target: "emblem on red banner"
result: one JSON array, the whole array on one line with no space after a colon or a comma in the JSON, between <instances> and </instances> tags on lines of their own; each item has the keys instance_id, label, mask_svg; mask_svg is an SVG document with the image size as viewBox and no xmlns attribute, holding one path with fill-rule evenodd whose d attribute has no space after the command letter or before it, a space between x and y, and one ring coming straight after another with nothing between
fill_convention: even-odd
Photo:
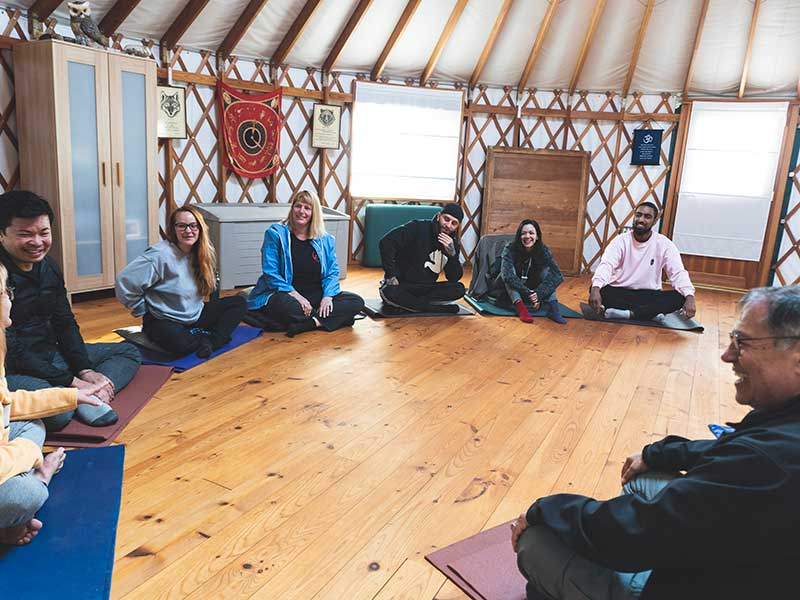
<instances>
[{"instance_id":1,"label":"emblem on red banner","mask_svg":"<svg viewBox=\"0 0 800 600\"><path fill-rule=\"evenodd\" d=\"M239 92L219 81L218 86L218 95L223 133L223 156L225 165L241 176L251 178L262 178L272 173L280 165L279 148L281 119L280 110L282 93L280 89L265 94L247 94Z\"/></svg>"}]
</instances>

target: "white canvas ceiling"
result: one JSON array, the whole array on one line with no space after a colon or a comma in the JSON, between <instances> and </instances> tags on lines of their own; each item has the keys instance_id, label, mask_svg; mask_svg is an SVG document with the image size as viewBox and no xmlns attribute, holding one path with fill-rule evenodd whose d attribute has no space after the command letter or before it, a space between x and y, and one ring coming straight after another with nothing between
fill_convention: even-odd
<instances>
[{"instance_id":1,"label":"white canvas ceiling","mask_svg":"<svg viewBox=\"0 0 800 600\"><path fill-rule=\"evenodd\" d=\"M682 92L704 0L655 0L630 89L645 92ZM747 80L746 96L768 95L790 97L796 96L800 71L800 0L760 0ZM702 95L736 95L741 79L755 0L710 0L694 65L690 93ZM594 91L622 90L648 0L606 0L576 88ZM527 85L544 89L568 88L598 0L560 0ZM547 0L515 0L478 82L490 85L517 85L550 2ZM469 82L504 0L469 0L439 58L431 80ZM383 76L419 79L457 0L422 0L388 59ZM408 0L374 0L345 46L335 66L335 71L369 72L375 64ZM322 0L284 62L297 67L321 67L359 0ZM237 56L270 59L307 0L269 0L233 51ZM186 48L216 50L250 0L210 0L178 43ZM141 0L118 29L128 37L159 39L189 0ZM91 2L98 23L117 0L95 0ZM54 13L60 22L67 23L66 2ZM34 0L10 1L9 5L28 9Z\"/></svg>"}]
</instances>

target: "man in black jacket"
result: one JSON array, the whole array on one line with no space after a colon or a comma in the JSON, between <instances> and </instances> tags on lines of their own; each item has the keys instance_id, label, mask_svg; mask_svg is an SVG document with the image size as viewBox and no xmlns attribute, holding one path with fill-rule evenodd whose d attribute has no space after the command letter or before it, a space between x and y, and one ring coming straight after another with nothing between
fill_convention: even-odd
<instances>
[{"instance_id":1,"label":"man in black jacket","mask_svg":"<svg viewBox=\"0 0 800 600\"><path fill-rule=\"evenodd\" d=\"M438 312L456 314L460 310L457 305L448 303L464 296L465 288L460 282L463 272L459 259L458 227L463 217L463 211L458 204L449 204L431 220L413 220L388 232L381 240L379 245L385 277L380 286L380 296L386 304L412 312ZM446 283L437 281L442 270L447 278Z\"/></svg>"},{"instance_id":2,"label":"man in black jacket","mask_svg":"<svg viewBox=\"0 0 800 600\"><path fill-rule=\"evenodd\" d=\"M105 402L100 406L80 405L75 413L82 422L95 426L107 426L117 421L117 414L107 403L132 379L139 367L141 360L138 350L132 344L85 344L68 301L63 278L55 262L47 256L52 243L51 227L54 214L48 203L33 192L14 191L0 195L0 260L7 268L9 276L7 287L15 295L11 312L12 326L6 330L7 351L6 362L7 382L10 390L22 389L33 390L54 387L98 388L96 395ZM58 430L64 427L74 415L72 411L43 419L48 430Z\"/></svg>"},{"instance_id":3,"label":"man in black jacket","mask_svg":"<svg viewBox=\"0 0 800 600\"><path fill-rule=\"evenodd\" d=\"M650 600L793 598L798 596L795 570L800 562L798 502L800 498L800 286L752 289L740 302L741 312L722 360L734 367L737 402L754 408L732 431L715 440L690 441L673 435L650 445L626 460L622 470L623 495L603 502L582 496L562 494L540 498L512 524L512 538L521 571L528 581L528 598L613 600L639 598Z\"/></svg>"}]
</instances>

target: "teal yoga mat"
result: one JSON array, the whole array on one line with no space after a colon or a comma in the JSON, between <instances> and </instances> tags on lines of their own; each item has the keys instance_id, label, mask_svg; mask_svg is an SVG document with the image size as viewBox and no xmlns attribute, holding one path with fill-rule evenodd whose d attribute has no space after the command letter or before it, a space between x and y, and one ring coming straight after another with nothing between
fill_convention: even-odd
<instances>
[{"instance_id":1,"label":"teal yoga mat","mask_svg":"<svg viewBox=\"0 0 800 600\"><path fill-rule=\"evenodd\" d=\"M43 522L43 527L30 544L19 547L0 546L0 578L3 588L2 597L17 600L40 600L50 598L62 600L104 600L109 598L124 465L124 446L111 446L67 452L64 468L53 479L50 485L50 497L36 517Z\"/></svg>"},{"instance_id":2,"label":"teal yoga mat","mask_svg":"<svg viewBox=\"0 0 800 600\"><path fill-rule=\"evenodd\" d=\"M517 316L516 312L512 309L497 305L487 300L478 300L467 294L464 296L464 300L477 310L481 315L500 316ZM574 318L579 319L583 318L581 314L564 305L559 303L561 314L566 318ZM546 310L539 310L537 311L532 311L531 315L535 317L547 317Z\"/></svg>"}]
</instances>

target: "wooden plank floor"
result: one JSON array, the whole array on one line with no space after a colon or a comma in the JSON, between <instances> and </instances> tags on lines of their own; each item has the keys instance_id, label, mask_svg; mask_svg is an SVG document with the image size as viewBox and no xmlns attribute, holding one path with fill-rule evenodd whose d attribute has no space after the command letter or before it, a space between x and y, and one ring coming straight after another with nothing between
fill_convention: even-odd
<instances>
[{"instance_id":1,"label":"wooden plank floor","mask_svg":"<svg viewBox=\"0 0 800 600\"><path fill-rule=\"evenodd\" d=\"M360 599L453 600L465 597L424 561L425 553L516 516L536 498L557 490L608 497L618 493L621 460L650 440L671 433L709 438L707 423L741 418L745 411L733 402L732 371L718 360L735 318L735 295L700 290L698 318L706 328L704 335L572 320L566 327L541 319L528 326L512 318L424 318L358 322L353 330L307 334L291 339L272 333L187 373L174 376L120 436L128 449L111 597L127 599ZM87 341L113 340L112 328L136 323L112 298L75 303L75 311ZM379 271L351 266L344 288L375 297ZM570 279L558 290L563 303L576 308L587 292L588 278Z\"/></svg>"}]
</instances>

